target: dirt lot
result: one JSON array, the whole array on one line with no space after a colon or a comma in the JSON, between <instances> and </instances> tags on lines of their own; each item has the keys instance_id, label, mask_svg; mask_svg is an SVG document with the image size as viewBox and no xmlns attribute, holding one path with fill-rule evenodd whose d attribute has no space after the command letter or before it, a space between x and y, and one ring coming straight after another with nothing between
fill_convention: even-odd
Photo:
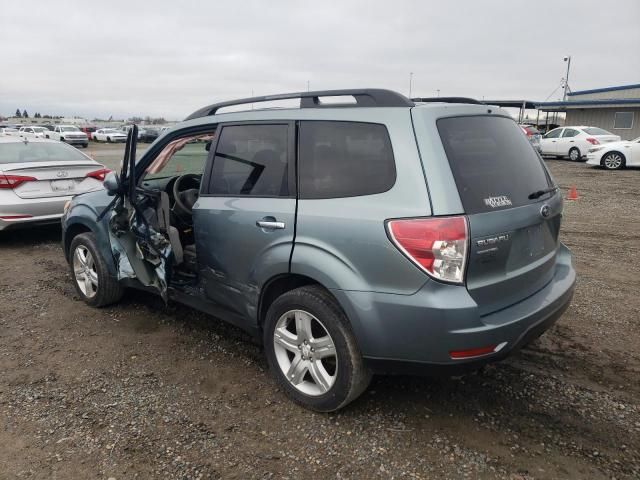
<instances>
[{"instance_id":1,"label":"dirt lot","mask_svg":"<svg viewBox=\"0 0 640 480\"><path fill-rule=\"evenodd\" d=\"M398 377L376 378L364 396L339 414L313 414L290 403L269 377L261 351L241 331L176 304L166 309L159 299L131 291L118 306L99 310L86 307L76 296L59 244L59 228L0 234L0 479L27 478L263 478L640 478L640 469L640 193L640 171L606 172L563 161L548 162L562 188L576 184L581 199L566 203L562 239L574 251L579 277L574 303L554 328L526 349L503 362L462 378L436 379Z\"/></svg>"}]
</instances>

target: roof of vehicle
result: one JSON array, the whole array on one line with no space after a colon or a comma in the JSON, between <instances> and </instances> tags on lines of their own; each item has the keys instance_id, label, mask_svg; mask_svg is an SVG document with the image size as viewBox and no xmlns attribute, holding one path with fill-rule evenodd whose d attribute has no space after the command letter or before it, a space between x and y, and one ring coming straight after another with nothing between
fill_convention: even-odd
<instances>
[{"instance_id":1,"label":"roof of vehicle","mask_svg":"<svg viewBox=\"0 0 640 480\"><path fill-rule=\"evenodd\" d=\"M28 138L16 136L0 136L0 143L32 143L63 143L56 140L33 137Z\"/></svg>"}]
</instances>

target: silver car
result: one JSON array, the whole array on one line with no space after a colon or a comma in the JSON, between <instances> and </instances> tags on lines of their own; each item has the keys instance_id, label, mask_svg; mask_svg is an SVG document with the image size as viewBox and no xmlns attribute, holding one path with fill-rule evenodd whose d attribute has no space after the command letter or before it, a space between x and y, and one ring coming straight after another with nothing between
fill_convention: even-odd
<instances>
[{"instance_id":1,"label":"silver car","mask_svg":"<svg viewBox=\"0 0 640 480\"><path fill-rule=\"evenodd\" d=\"M12 136L0 136L0 230L19 226L58 222L63 213L64 206L75 194L102 189L102 181L109 170L71 146L57 141L33 138L23 138Z\"/></svg>"}]
</instances>

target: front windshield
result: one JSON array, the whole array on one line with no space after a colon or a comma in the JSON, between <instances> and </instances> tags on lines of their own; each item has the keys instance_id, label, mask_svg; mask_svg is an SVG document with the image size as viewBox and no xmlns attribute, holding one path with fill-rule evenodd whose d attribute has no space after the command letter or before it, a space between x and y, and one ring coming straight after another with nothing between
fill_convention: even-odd
<instances>
[{"instance_id":1,"label":"front windshield","mask_svg":"<svg viewBox=\"0 0 640 480\"><path fill-rule=\"evenodd\" d=\"M46 131L48 129L46 129L42 127L34 127L33 130L38 133Z\"/></svg>"},{"instance_id":2,"label":"front windshield","mask_svg":"<svg viewBox=\"0 0 640 480\"><path fill-rule=\"evenodd\" d=\"M80 131L77 127L71 126L67 126L69 127L60 127L60 130L64 132L78 132Z\"/></svg>"}]
</instances>

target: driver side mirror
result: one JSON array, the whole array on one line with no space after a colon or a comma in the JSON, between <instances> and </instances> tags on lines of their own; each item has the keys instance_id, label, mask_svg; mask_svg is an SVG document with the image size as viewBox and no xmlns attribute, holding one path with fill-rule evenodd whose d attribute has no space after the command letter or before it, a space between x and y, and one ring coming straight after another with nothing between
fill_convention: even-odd
<instances>
[{"instance_id":1,"label":"driver side mirror","mask_svg":"<svg viewBox=\"0 0 640 480\"><path fill-rule=\"evenodd\" d=\"M107 191L108 195L111 196L115 195L118 191L119 187L119 181L118 177L116 173L112 171L112 172L108 173L105 178L103 182L104 187Z\"/></svg>"}]
</instances>

